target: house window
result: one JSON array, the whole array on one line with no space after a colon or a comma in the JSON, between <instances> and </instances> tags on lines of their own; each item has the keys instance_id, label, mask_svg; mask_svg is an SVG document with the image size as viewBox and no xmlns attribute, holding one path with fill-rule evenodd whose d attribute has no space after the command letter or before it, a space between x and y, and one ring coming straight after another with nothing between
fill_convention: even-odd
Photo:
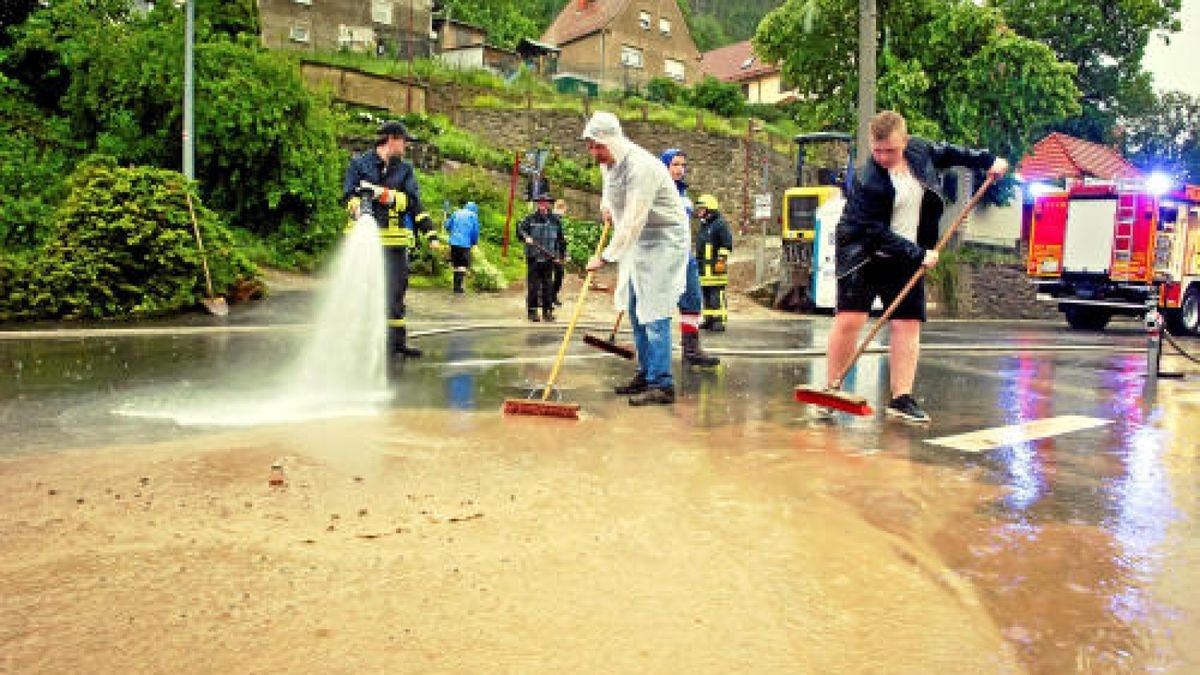
<instances>
[{"instance_id":1,"label":"house window","mask_svg":"<svg viewBox=\"0 0 1200 675\"><path fill-rule=\"evenodd\" d=\"M675 59L667 58L664 62L664 71L666 76L678 82L683 82L685 79L685 67L683 61Z\"/></svg>"},{"instance_id":2,"label":"house window","mask_svg":"<svg viewBox=\"0 0 1200 675\"><path fill-rule=\"evenodd\" d=\"M626 67L639 68L643 68L643 54L640 48L623 45L621 49L621 64Z\"/></svg>"},{"instance_id":3,"label":"house window","mask_svg":"<svg viewBox=\"0 0 1200 675\"><path fill-rule=\"evenodd\" d=\"M665 18L660 18L659 25L660 32L665 36L669 36L671 33L671 23L669 19Z\"/></svg>"},{"instance_id":4,"label":"house window","mask_svg":"<svg viewBox=\"0 0 1200 675\"><path fill-rule=\"evenodd\" d=\"M639 24L641 28L645 30L649 30L651 26L651 14L647 11L639 11Z\"/></svg>"},{"instance_id":5,"label":"house window","mask_svg":"<svg viewBox=\"0 0 1200 675\"><path fill-rule=\"evenodd\" d=\"M392 25L392 0L372 0L371 5L372 21L376 23L388 25Z\"/></svg>"},{"instance_id":6,"label":"house window","mask_svg":"<svg viewBox=\"0 0 1200 675\"><path fill-rule=\"evenodd\" d=\"M304 43L308 43L310 39L308 26L293 25L290 30L290 40L294 42Z\"/></svg>"},{"instance_id":7,"label":"house window","mask_svg":"<svg viewBox=\"0 0 1200 675\"><path fill-rule=\"evenodd\" d=\"M312 0L292 0L292 2L296 4L307 5L312 5Z\"/></svg>"}]
</instances>

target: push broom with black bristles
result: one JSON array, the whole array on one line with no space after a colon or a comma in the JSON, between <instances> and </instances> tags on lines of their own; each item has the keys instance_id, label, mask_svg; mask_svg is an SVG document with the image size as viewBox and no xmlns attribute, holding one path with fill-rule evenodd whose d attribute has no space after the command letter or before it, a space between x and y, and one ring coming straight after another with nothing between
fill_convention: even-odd
<instances>
[{"instance_id":1,"label":"push broom with black bristles","mask_svg":"<svg viewBox=\"0 0 1200 675\"><path fill-rule=\"evenodd\" d=\"M927 268L921 265L875 323L849 360L843 367L827 388L819 388L808 386L797 386L794 391L794 400L798 402L837 410L859 416L871 415L874 411L864 397L841 391L842 384L850 371L875 337L918 281L926 274ZM939 240L933 250L940 252L969 213L979 202L995 179L990 174Z\"/></svg>"},{"instance_id":2,"label":"push broom with black bristles","mask_svg":"<svg viewBox=\"0 0 1200 675\"><path fill-rule=\"evenodd\" d=\"M578 403L569 403L550 401L550 397L569 345L571 336L580 316L595 271L588 271L586 276L548 379L540 399L506 399L503 404L503 412L507 415L524 415L578 419L580 407ZM611 224L606 218L597 246L596 255L600 255Z\"/></svg>"},{"instance_id":3,"label":"push broom with black bristles","mask_svg":"<svg viewBox=\"0 0 1200 675\"><path fill-rule=\"evenodd\" d=\"M607 339L602 338L589 334L584 334L583 339L584 343L588 345L617 356L630 360L635 359L635 350L630 346L619 344L615 340L624 315L624 311L620 311L612 329Z\"/></svg>"}]
</instances>

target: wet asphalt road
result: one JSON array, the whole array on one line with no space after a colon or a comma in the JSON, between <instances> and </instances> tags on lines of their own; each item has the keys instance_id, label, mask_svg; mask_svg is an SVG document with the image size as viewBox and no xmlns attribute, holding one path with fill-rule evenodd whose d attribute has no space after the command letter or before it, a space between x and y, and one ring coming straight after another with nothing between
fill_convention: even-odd
<instances>
[{"instance_id":1,"label":"wet asphalt road","mask_svg":"<svg viewBox=\"0 0 1200 675\"><path fill-rule=\"evenodd\" d=\"M933 322L925 330L916 396L935 419L922 428L873 417L840 416L831 426L790 400L794 385L824 382L822 347L829 317L800 317L735 323L727 334L706 336L706 346L724 360L716 370L675 369L680 398L676 406L638 417L650 453L657 435L674 435L686 428L710 451L742 458L820 452L869 458L878 455L957 470L967 479L993 487L998 495L974 520L945 534L948 564L980 586L993 614L1006 617L1004 637L1025 652L1032 672L1061 672L1072 665L1081 672L1195 672L1199 662L1200 618L1200 439L1200 367L1170 354L1161 366L1184 377L1148 380L1145 334L1135 322L1115 324L1105 333L1079 333L1053 323ZM303 325L267 321L252 312L233 317L228 330L201 316L184 328L150 326L130 333L100 332L0 339L0 454L12 455L114 444L169 440L204 431L160 421L132 419L112 414L121 406L178 401L253 390L275 377L305 333ZM478 416L499 416L502 400L540 392L564 327L498 320L469 331L447 311L412 325L427 356L394 366L392 410L450 410L468 423ZM630 409L610 388L632 374L631 364L588 348L575 339L555 394L582 406L585 417L622 423ZM846 384L880 409L887 399L886 357L874 351L864 357ZM932 441L1007 426L982 450L956 450ZM1087 422L1069 431L1042 430L1042 437L1021 436L1014 426L1066 418ZM506 425L515 443L527 427L515 419ZM1181 345L1200 354L1200 340L1188 339ZM899 505L888 504L878 517L886 521Z\"/></svg>"}]
</instances>

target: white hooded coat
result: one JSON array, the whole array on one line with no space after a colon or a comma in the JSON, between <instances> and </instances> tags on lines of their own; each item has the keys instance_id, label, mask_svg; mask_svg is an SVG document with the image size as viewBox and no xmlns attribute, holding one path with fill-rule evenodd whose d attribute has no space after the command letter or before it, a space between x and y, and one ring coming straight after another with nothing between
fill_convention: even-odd
<instances>
[{"instance_id":1,"label":"white hooded coat","mask_svg":"<svg viewBox=\"0 0 1200 675\"><path fill-rule=\"evenodd\" d=\"M612 214L612 238L600 256L606 261L618 263L618 282L614 295L614 305L619 310L627 309L631 284L637 299L637 321L647 323L671 317L675 313L678 300L685 287L690 235L686 211L675 184L661 160L625 138L615 117L611 113L596 112L585 129L584 136L608 147L614 158L612 166L602 166L603 183L602 206Z\"/></svg>"}]
</instances>

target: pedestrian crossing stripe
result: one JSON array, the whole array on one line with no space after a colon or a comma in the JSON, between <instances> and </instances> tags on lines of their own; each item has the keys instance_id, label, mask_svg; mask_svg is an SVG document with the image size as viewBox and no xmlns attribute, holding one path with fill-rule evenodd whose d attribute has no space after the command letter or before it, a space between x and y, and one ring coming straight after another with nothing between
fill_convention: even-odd
<instances>
[{"instance_id":1,"label":"pedestrian crossing stripe","mask_svg":"<svg viewBox=\"0 0 1200 675\"><path fill-rule=\"evenodd\" d=\"M925 439L927 443L966 452L983 452L997 448L1045 438L1110 424L1111 420L1078 415L1064 415L1016 424L930 439Z\"/></svg>"}]
</instances>

